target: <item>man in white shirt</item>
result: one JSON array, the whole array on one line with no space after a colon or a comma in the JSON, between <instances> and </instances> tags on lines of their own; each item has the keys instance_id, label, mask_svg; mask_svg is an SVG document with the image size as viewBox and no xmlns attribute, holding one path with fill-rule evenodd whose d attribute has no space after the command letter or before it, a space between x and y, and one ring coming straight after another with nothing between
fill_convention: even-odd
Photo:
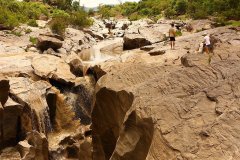
<instances>
[{"instance_id":1,"label":"man in white shirt","mask_svg":"<svg viewBox=\"0 0 240 160\"><path fill-rule=\"evenodd\" d=\"M205 38L204 36L204 48L206 53L209 54L211 48L210 35L208 34L204 34Z\"/></svg>"}]
</instances>

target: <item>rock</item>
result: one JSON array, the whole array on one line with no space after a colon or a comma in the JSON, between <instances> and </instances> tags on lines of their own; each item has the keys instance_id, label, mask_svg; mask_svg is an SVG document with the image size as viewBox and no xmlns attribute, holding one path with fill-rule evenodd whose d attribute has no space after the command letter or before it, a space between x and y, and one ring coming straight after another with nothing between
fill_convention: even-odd
<instances>
[{"instance_id":1,"label":"rock","mask_svg":"<svg viewBox=\"0 0 240 160\"><path fill-rule=\"evenodd\" d=\"M83 32L83 31L71 28L66 28L65 38L62 49L63 48L69 53L73 52L77 53L81 52L81 50L91 47L95 42L95 40L92 36L88 34Z\"/></svg>"},{"instance_id":2,"label":"rock","mask_svg":"<svg viewBox=\"0 0 240 160\"><path fill-rule=\"evenodd\" d=\"M0 25L0 30L12 30L14 28L1 24Z\"/></svg>"},{"instance_id":3,"label":"rock","mask_svg":"<svg viewBox=\"0 0 240 160\"><path fill-rule=\"evenodd\" d=\"M78 119L76 118L75 111L75 106L71 105L72 104L68 102L68 99L72 99L72 97L67 97L63 94L60 92L65 92L63 86L61 91L55 87L52 87L47 91L46 96L47 103L49 107L49 112L50 120L52 127L53 130L58 133L63 130L67 131L70 130L77 128L80 124ZM71 103L76 103L77 105L77 102L73 102Z\"/></svg>"},{"instance_id":4,"label":"rock","mask_svg":"<svg viewBox=\"0 0 240 160\"><path fill-rule=\"evenodd\" d=\"M101 34L98 34L100 33L87 29L82 30L86 33L90 34L91 36L99 40L103 40L104 38L105 37Z\"/></svg>"},{"instance_id":5,"label":"rock","mask_svg":"<svg viewBox=\"0 0 240 160\"><path fill-rule=\"evenodd\" d=\"M62 43L63 39L56 35L42 35L40 34L38 38L37 47L38 48L42 51L46 50L50 48L54 49L55 50L56 50L62 47L63 43L63 41Z\"/></svg>"},{"instance_id":6,"label":"rock","mask_svg":"<svg viewBox=\"0 0 240 160\"><path fill-rule=\"evenodd\" d=\"M10 93L13 99L22 106L23 106L23 110L20 116L16 117L19 121L17 129L19 130L18 135L17 137L22 138L26 136L26 133L31 132L29 131L35 130L41 133L45 133L45 134L50 131L52 127L51 124L48 114L48 105L46 101L46 93L47 91L51 86L48 82L40 80L35 82L27 78L21 77L11 77L10 79L9 77L10 89ZM15 105L16 107L19 105Z\"/></svg>"},{"instance_id":7,"label":"rock","mask_svg":"<svg viewBox=\"0 0 240 160\"><path fill-rule=\"evenodd\" d=\"M211 57L207 55L203 54L187 54L181 57L181 62L183 66L187 67L191 67L199 65L208 65L210 63L211 59Z\"/></svg>"},{"instance_id":8,"label":"rock","mask_svg":"<svg viewBox=\"0 0 240 160\"><path fill-rule=\"evenodd\" d=\"M149 45L152 43L146 39L146 38L141 35L137 34L126 34L124 37L124 42L123 46L124 50L134 49L139 48L143 46Z\"/></svg>"},{"instance_id":9,"label":"rock","mask_svg":"<svg viewBox=\"0 0 240 160\"><path fill-rule=\"evenodd\" d=\"M115 28L123 30L126 30L127 29L130 24L131 26L131 21L127 20L121 20L117 21Z\"/></svg>"},{"instance_id":10,"label":"rock","mask_svg":"<svg viewBox=\"0 0 240 160\"><path fill-rule=\"evenodd\" d=\"M33 73L33 69L31 65L31 59L38 54L28 53L23 53L25 52L18 54L0 54L0 76L12 77L17 76L20 74L25 74L31 76Z\"/></svg>"},{"instance_id":11,"label":"rock","mask_svg":"<svg viewBox=\"0 0 240 160\"><path fill-rule=\"evenodd\" d=\"M26 140L19 142L17 147L20 153L23 160L34 159L44 160L48 160L49 159L48 152L48 143L47 139L44 134L38 133L37 131L33 131L30 133L28 133Z\"/></svg>"},{"instance_id":12,"label":"rock","mask_svg":"<svg viewBox=\"0 0 240 160\"><path fill-rule=\"evenodd\" d=\"M26 50L29 52L38 52L38 51L36 47L31 47Z\"/></svg>"},{"instance_id":13,"label":"rock","mask_svg":"<svg viewBox=\"0 0 240 160\"><path fill-rule=\"evenodd\" d=\"M111 55L121 55L123 51L123 43L121 42L118 42L114 43L110 45L104 47L100 49L100 52L104 54Z\"/></svg>"},{"instance_id":14,"label":"rock","mask_svg":"<svg viewBox=\"0 0 240 160\"><path fill-rule=\"evenodd\" d=\"M21 123L19 117L21 116L23 108L23 106L15 102L10 98L8 98L8 101L4 104L3 108L3 112L2 125L1 129L2 133L2 141L3 146L17 145L17 137L19 137L21 133L20 132L19 124Z\"/></svg>"},{"instance_id":15,"label":"rock","mask_svg":"<svg viewBox=\"0 0 240 160\"><path fill-rule=\"evenodd\" d=\"M46 26L48 22L48 21L42 19L40 20L36 20L36 22L38 26L38 27L42 27L42 28L46 27Z\"/></svg>"},{"instance_id":16,"label":"rock","mask_svg":"<svg viewBox=\"0 0 240 160\"><path fill-rule=\"evenodd\" d=\"M128 63L119 64L115 69L105 75L98 81L96 97L96 103L92 113L93 121L93 159L136 159L140 160L151 159L197 159L202 160L211 155L211 159L226 159L230 157L236 158L240 155L235 152L239 146L237 142L239 138L235 134L240 130L236 124L239 124L238 107L239 97L234 95L239 92L235 85L240 83L238 73L240 70L240 65L239 60L225 60L206 66L200 64L192 67L170 66L165 67L157 64L137 63L134 64ZM205 145L209 143L220 146L225 148L219 150L212 149L212 145ZM206 129L209 136L203 136ZM231 103L229 99L234 99L235 103ZM229 154L222 153L223 150ZM98 122L101 118L101 123ZM116 126L112 128L109 126Z\"/></svg>"},{"instance_id":17,"label":"rock","mask_svg":"<svg viewBox=\"0 0 240 160\"><path fill-rule=\"evenodd\" d=\"M160 48L155 48L157 49L154 49L147 53L150 55L153 56L162 55L166 53L166 51Z\"/></svg>"},{"instance_id":18,"label":"rock","mask_svg":"<svg viewBox=\"0 0 240 160\"><path fill-rule=\"evenodd\" d=\"M59 140L54 142L58 143L58 146L55 148L50 148L50 155L52 159L59 159L60 157L66 159L80 159L87 160L92 159L92 148L91 144L92 140L90 136L92 134L88 135L89 131L90 132L89 128L85 127L81 127L76 129L75 128L75 132L70 134L61 135L61 139L57 139Z\"/></svg>"},{"instance_id":19,"label":"rock","mask_svg":"<svg viewBox=\"0 0 240 160\"><path fill-rule=\"evenodd\" d=\"M82 61L88 61L92 58L91 57L93 51L92 48L87 48L89 49L85 49L83 50L78 54Z\"/></svg>"},{"instance_id":20,"label":"rock","mask_svg":"<svg viewBox=\"0 0 240 160\"><path fill-rule=\"evenodd\" d=\"M7 147L9 148L6 148L1 151L0 152L0 159L3 160L20 160L21 158L20 154L17 149L12 147Z\"/></svg>"},{"instance_id":21,"label":"rock","mask_svg":"<svg viewBox=\"0 0 240 160\"><path fill-rule=\"evenodd\" d=\"M43 52L43 54L48 54L52 55L60 57L59 56L61 55L59 54L51 48L48 49Z\"/></svg>"},{"instance_id":22,"label":"rock","mask_svg":"<svg viewBox=\"0 0 240 160\"><path fill-rule=\"evenodd\" d=\"M81 59L80 58L77 54L73 53L69 54L71 55L66 56L65 60L67 64L68 63L70 65L70 69L73 74L77 76L81 76L86 72L82 72L84 71L84 66Z\"/></svg>"},{"instance_id":23,"label":"rock","mask_svg":"<svg viewBox=\"0 0 240 160\"><path fill-rule=\"evenodd\" d=\"M7 101L9 92L10 85L9 84L9 80L5 79L2 79L1 77L0 82L0 89L1 87L0 94L0 101L3 106Z\"/></svg>"},{"instance_id":24,"label":"rock","mask_svg":"<svg viewBox=\"0 0 240 160\"><path fill-rule=\"evenodd\" d=\"M32 66L34 69L35 74L36 74L41 77L46 78L53 79L60 82L65 83L71 83L76 77L72 74L70 70L70 66L63 60L60 58L50 55L38 55L40 56L36 56L32 61Z\"/></svg>"},{"instance_id":25,"label":"rock","mask_svg":"<svg viewBox=\"0 0 240 160\"><path fill-rule=\"evenodd\" d=\"M144 46L140 48L140 50L149 51L153 50L155 47L155 46L150 45L148 46Z\"/></svg>"},{"instance_id":26,"label":"rock","mask_svg":"<svg viewBox=\"0 0 240 160\"><path fill-rule=\"evenodd\" d=\"M156 27L152 26L152 27L150 26L148 27L140 27L139 29L139 33L144 37L152 44L159 42L161 42L165 40L166 38L166 36L160 31L162 30L158 30Z\"/></svg>"}]
</instances>

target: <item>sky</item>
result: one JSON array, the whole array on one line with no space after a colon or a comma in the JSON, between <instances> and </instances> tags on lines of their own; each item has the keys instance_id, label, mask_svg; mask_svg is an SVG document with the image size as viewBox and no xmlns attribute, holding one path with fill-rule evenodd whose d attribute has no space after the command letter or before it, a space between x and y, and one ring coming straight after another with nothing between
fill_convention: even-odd
<instances>
[{"instance_id":1,"label":"sky","mask_svg":"<svg viewBox=\"0 0 240 160\"><path fill-rule=\"evenodd\" d=\"M99 6L99 4L119 4L119 1L122 1L123 3L126 2L138 2L139 0L80 0L80 4L81 6L84 5L85 7L89 7L90 8Z\"/></svg>"}]
</instances>

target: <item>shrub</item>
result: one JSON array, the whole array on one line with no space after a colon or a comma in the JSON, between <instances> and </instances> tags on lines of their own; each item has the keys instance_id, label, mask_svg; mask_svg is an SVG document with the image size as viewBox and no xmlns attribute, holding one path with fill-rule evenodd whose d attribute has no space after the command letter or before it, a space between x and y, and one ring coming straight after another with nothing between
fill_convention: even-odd
<instances>
[{"instance_id":1,"label":"shrub","mask_svg":"<svg viewBox=\"0 0 240 160\"><path fill-rule=\"evenodd\" d=\"M38 25L36 21L37 20L31 19L30 19L27 24L30 26L34 27L38 27Z\"/></svg>"},{"instance_id":2,"label":"shrub","mask_svg":"<svg viewBox=\"0 0 240 160\"><path fill-rule=\"evenodd\" d=\"M55 19L54 17L50 23L50 27L53 33L57 34L61 36L64 36L65 30L67 26L67 24L66 19L59 17L55 17Z\"/></svg>"},{"instance_id":3,"label":"shrub","mask_svg":"<svg viewBox=\"0 0 240 160\"><path fill-rule=\"evenodd\" d=\"M179 30L176 31L176 36L182 36L182 32Z\"/></svg>"},{"instance_id":4,"label":"shrub","mask_svg":"<svg viewBox=\"0 0 240 160\"><path fill-rule=\"evenodd\" d=\"M19 31L11 31L10 33L14 35L19 37L22 36L21 32Z\"/></svg>"},{"instance_id":5,"label":"shrub","mask_svg":"<svg viewBox=\"0 0 240 160\"><path fill-rule=\"evenodd\" d=\"M29 28L28 27L25 31L26 34L28 34L32 32L33 31Z\"/></svg>"},{"instance_id":6,"label":"shrub","mask_svg":"<svg viewBox=\"0 0 240 160\"><path fill-rule=\"evenodd\" d=\"M135 12L133 13L128 17L130 21L133 21L138 20L142 18L143 17L139 15L138 12Z\"/></svg>"},{"instance_id":7,"label":"shrub","mask_svg":"<svg viewBox=\"0 0 240 160\"><path fill-rule=\"evenodd\" d=\"M90 26L92 24L92 20L88 18L88 16L86 12L82 10L78 10L80 11L73 12L71 15L70 24L75 26L82 27Z\"/></svg>"},{"instance_id":8,"label":"shrub","mask_svg":"<svg viewBox=\"0 0 240 160\"><path fill-rule=\"evenodd\" d=\"M1 7L0 8L0 24L2 24L6 27L10 29L12 29L20 24L19 23L19 22L16 15L10 11Z\"/></svg>"},{"instance_id":9,"label":"shrub","mask_svg":"<svg viewBox=\"0 0 240 160\"><path fill-rule=\"evenodd\" d=\"M30 36L29 40L33 45L37 44L37 38L35 37Z\"/></svg>"}]
</instances>

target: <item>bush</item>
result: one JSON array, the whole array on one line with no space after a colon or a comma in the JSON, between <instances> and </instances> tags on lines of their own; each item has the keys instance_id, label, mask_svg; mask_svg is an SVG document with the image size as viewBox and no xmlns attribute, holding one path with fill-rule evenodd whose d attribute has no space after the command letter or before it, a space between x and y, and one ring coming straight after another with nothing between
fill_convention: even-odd
<instances>
[{"instance_id":1,"label":"bush","mask_svg":"<svg viewBox=\"0 0 240 160\"><path fill-rule=\"evenodd\" d=\"M60 17L56 17L55 19L54 17L50 23L50 27L53 33L57 34L61 36L64 36L66 27L67 27L67 24L66 19Z\"/></svg>"},{"instance_id":2,"label":"bush","mask_svg":"<svg viewBox=\"0 0 240 160\"><path fill-rule=\"evenodd\" d=\"M12 29L17 26L19 25L19 20L18 20L16 15L10 11L1 7L0 8L0 24L4 24L2 25L7 28Z\"/></svg>"},{"instance_id":3,"label":"bush","mask_svg":"<svg viewBox=\"0 0 240 160\"><path fill-rule=\"evenodd\" d=\"M135 12L133 13L128 17L130 21L133 21L138 20L144 17L140 16L137 12Z\"/></svg>"},{"instance_id":4,"label":"bush","mask_svg":"<svg viewBox=\"0 0 240 160\"><path fill-rule=\"evenodd\" d=\"M92 24L92 20L88 18L88 16L86 12L82 10L78 10L80 11L74 12L71 14L70 24L75 26L82 27L90 26Z\"/></svg>"},{"instance_id":5,"label":"bush","mask_svg":"<svg viewBox=\"0 0 240 160\"><path fill-rule=\"evenodd\" d=\"M37 38L36 37L32 37L30 36L29 40L33 45L37 44Z\"/></svg>"},{"instance_id":6,"label":"bush","mask_svg":"<svg viewBox=\"0 0 240 160\"><path fill-rule=\"evenodd\" d=\"M32 32L33 31L29 28L25 30L25 33L28 34Z\"/></svg>"},{"instance_id":7,"label":"bush","mask_svg":"<svg viewBox=\"0 0 240 160\"><path fill-rule=\"evenodd\" d=\"M36 21L37 20L31 19L30 19L27 24L30 26L34 27L38 27L38 25Z\"/></svg>"}]
</instances>

